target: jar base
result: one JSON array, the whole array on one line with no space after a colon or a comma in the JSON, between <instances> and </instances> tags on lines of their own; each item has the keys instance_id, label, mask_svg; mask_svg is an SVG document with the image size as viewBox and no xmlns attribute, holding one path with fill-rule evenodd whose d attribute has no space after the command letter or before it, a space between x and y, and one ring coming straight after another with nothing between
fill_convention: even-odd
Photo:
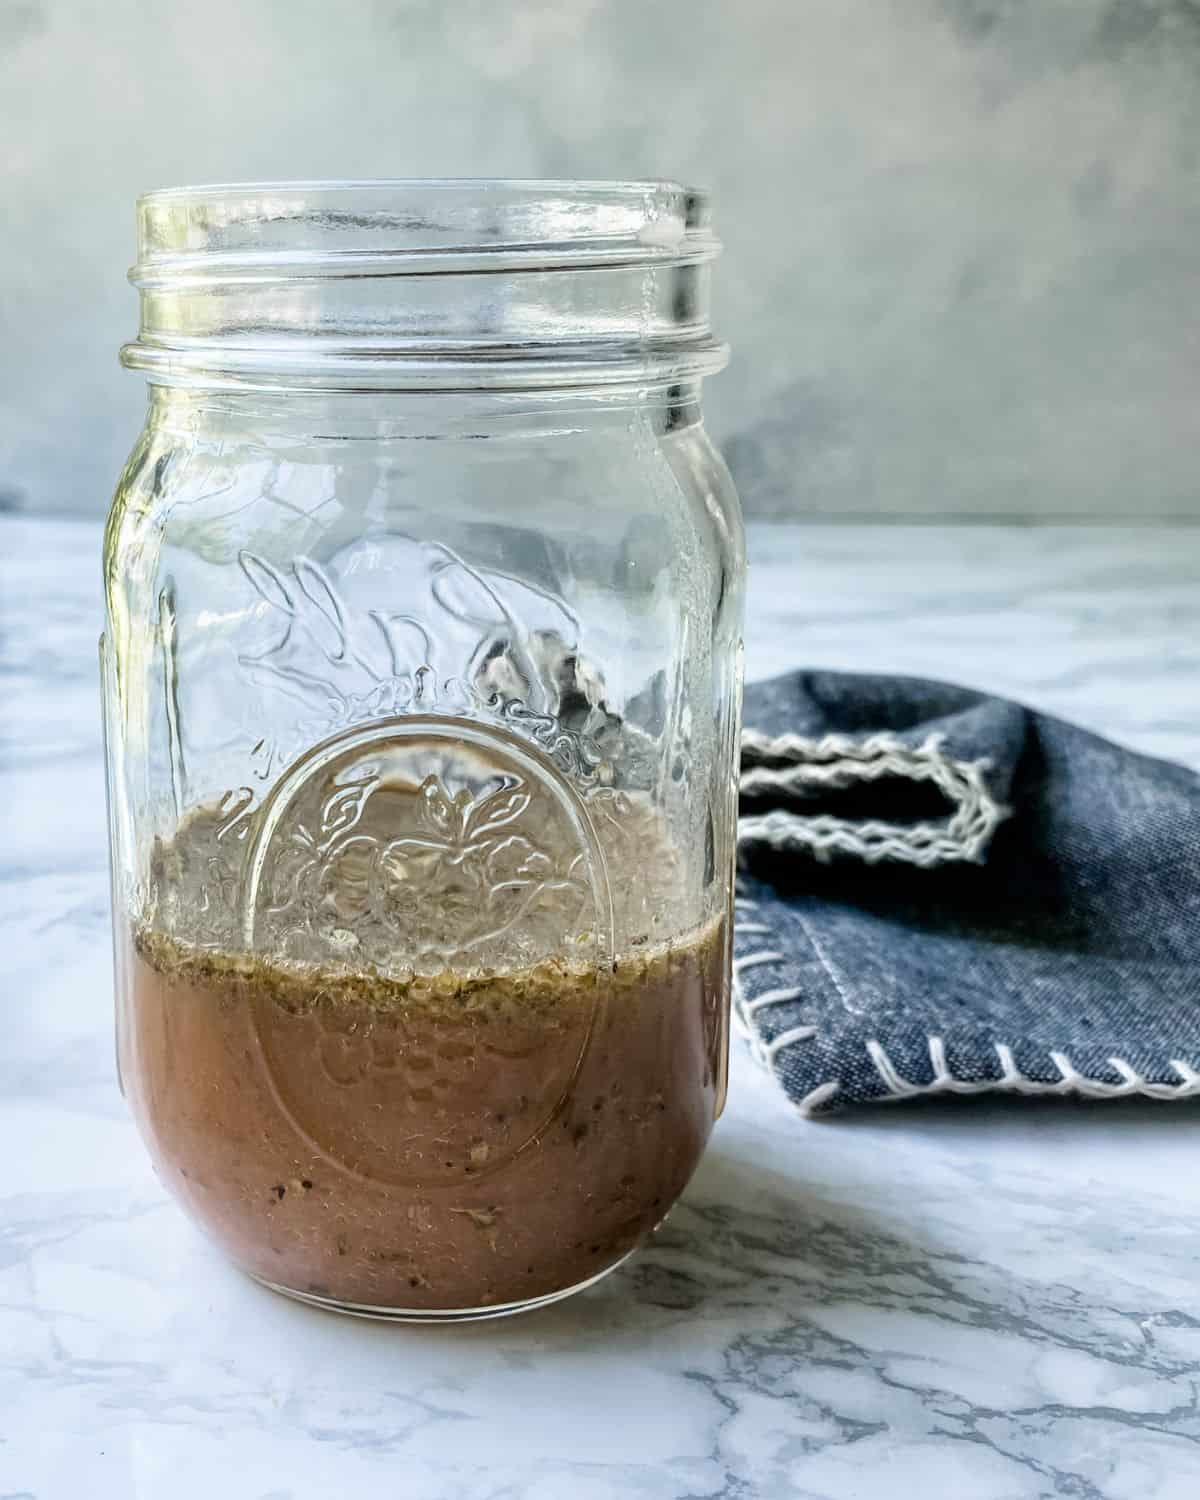
<instances>
[{"instance_id":1,"label":"jar base","mask_svg":"<svg viewBox=\"0 0 1200 1500\"><path fill-rule=\"evenodd\" d=\"M288 1287L249 1272L250 1278L270 1290L286 1297L330 1312L377 1321L414 1324L453 1324L496 1319L544 1308L593 1287L626 1262L636 1251L636 1245L603 1270L585 1280L546 1295L513 1302L478 1307L451 1309L412 1309L384 1307L353 1303Z\"/></svg>"}]
</instances>

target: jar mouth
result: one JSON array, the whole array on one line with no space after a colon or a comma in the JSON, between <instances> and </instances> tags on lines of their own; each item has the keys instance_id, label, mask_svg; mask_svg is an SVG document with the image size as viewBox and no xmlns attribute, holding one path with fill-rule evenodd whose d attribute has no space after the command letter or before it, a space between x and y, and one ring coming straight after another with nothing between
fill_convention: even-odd
<instances>
[{"instance_id":1,"label":"jar mouth","mask_svg":"<svg viewBox=\"0 0 1200 1500\"><path fill-rule=\"evenodd\" d=\"M708 316L708 267L721 248L711 228L708 194L671 181L400 180L273 182L173 188L148 193L138 201L138 257L129 277L142 297L140 335L122 351L123 362L161 379L241 384L417 388L668 382L708 374L725 363L726 349L712 339Z\"/></svg>"}]
</instances>

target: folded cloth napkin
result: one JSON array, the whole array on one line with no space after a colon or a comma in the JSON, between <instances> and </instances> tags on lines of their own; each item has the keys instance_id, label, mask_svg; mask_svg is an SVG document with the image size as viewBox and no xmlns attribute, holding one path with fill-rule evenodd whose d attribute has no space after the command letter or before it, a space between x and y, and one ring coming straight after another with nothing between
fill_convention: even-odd
<instances>
[{"instance_id":1,"label":"folded cloth napkin","mask_svg":"<svg viewBox=\"0 0 1200 1500\"><path fill-rule=\"evenodd\" d=\"M1133 753L1078 727L1006 700L931 680L799 671L745 690L735 941L735 1021L802 1113L826 1113L851 1104L951 1093L1011 1092L1181 1099L1200 1093L1200 776L1180 766Z\"/></svg>"}]
</instances>

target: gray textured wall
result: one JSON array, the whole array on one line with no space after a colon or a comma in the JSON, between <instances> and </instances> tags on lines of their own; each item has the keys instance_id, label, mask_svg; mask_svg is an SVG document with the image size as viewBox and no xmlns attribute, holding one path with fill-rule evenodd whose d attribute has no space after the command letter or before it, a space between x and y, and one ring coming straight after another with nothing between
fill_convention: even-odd
<instances>
[{"instance_id":1,"label":"gray textured wall","mask_svg":"<svg viewBox=\"0 0 1200 1500\"><path fill-rule=\"evenodd\" d=\"M116 346L134 327L134 296L122 277L132 253L132 200L138 189L174 183L279 176L475 175L677 175L711 185L728 254L719 269L720 329L735 341L737 365L710 388L709 411L751 507L763 512L1200 515L1192 447L1200 376L1200 0L449 0L0 0L0 144L6 181L0 252L0 499L33 508L101 511L139 418L140 382L115 366Z\"/></svg>"}]
</instances>

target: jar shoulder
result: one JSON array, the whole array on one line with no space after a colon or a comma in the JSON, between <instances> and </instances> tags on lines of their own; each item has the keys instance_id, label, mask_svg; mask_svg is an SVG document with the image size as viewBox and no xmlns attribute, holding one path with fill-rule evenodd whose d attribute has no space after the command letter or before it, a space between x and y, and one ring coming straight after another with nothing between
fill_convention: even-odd
<instances>
[{"instance_id":1,"label":"jar shoulder","mask_svg":"<svg viewBox=\"0 0 1200 1500\"><path fill-rule=\"evenodd\" d=\"M728 621L739 633L742 623L746 566L746 544L744 520L737 489L722 454L701 422L694 423L677 434L669 434L663 441L664 452L676 480L687 499L698 530L705 539L716 578L719 621Z\"/></svg>"},{"instance_id":2,"label":"jar shoulder","mask_svg":"<svg viewBox=\"0 0 1200 1500\"><path fill-rule=\"evenodd\" d=\"M567 423L525 433L511 429L424 438L408 433L365 437L256 430L253 422L193 423L187 433L155 420L153 411L117 484L105 535L105 573L109 591L151 581L166 547L214 565L234 565L246 549L285 567L308 557L319 563L367 536L453 545L469 533L473 546L502 559L513 552L570 551L572 568L590 569L604 552L611 585L621 587L620 566L663 574L708 568L739 578L744 564L744 535L736 491L720 454L699 421L663 434L637 421L591 425Z\"/></svg>"},{"instance_id":3,"label":"jar shoulder","mask_svg":"<svg viewBox=\"0 0 1200 1500\"><path fill-rule=\"evenodd\" d=\"M128 596L155 577L167 518L176 493L180 467L187 448L175 434L162 430L148 420L139 434L115 486L106 521L102 553L105 595L111 613L117 595Z\"/></svg>"}]
</instances>

